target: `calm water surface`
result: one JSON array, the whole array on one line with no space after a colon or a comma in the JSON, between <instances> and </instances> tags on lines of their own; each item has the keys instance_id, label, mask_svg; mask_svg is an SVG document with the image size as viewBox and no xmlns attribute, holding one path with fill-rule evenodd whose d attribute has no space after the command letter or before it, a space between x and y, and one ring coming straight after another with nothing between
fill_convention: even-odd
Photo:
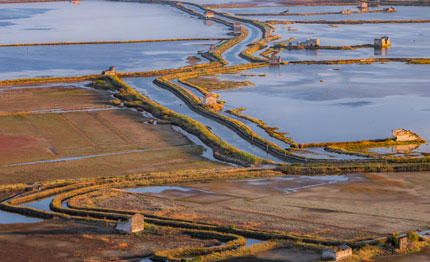
<instances>
[{"instance_id":1,"label":"calm water surface","mask_svg":"<svg viewBox=\"0 0 430 262\"><path fill-rule=\"evenodd\" d=\"M423 19L430 19L430 7L404 6L396 6L394 7L397 12L391 13L362 13L346 15L337 14L331 15L319 15L297 16L250 16L246 18L258 19L262 21L273 20L277 21L280 20L400 20ZM357 6L345 6L296 6L274 7L262 7L242 8L222 9L220 10L234 14L253 13L257 14L262 13L279 13L288 10L292 13L307 13L330 12L339 12L342 10L358 11ZM389 6L383 6L376 8L369 8L369 10L381 10Z\"/></svg>"},{"instance_id":2,"label":"calm water surface","mask_svg":"<svg viewBox=\"0 0 430 262\"><path fill-rule=\"evenodd\" d=\"M400 63L388 63L386 64L358 65L292 65L277 67L255 69L242 72L242 74L259 75L266 73L267 77L253 76L227 75L221 76L222 79L250 81L257 85L253 88L219 91L220 99L227 101L225 109L245 107L244 114L263 120L270 126L277 126L281 131L288 132L298 143L346 141L385 138L391 136L391 129L398 128L410 129L430 141L430 85L428 73L430 68L426 65L408 65Z\"/></svg>"},{"instance_id":3,"label":"calm water surface","mask_svg":"<svg viewBox=\"0 0 430 262\"><path fill-rule=\"evenodd\" d=\"M215 41L180 41L178 42L140 43L126 44L84 45L42 46L18 47L8 47L0 48L0 79L26 78L33 77L79 76L89 74L98 74L110 66L115 65L118 72L137 72L159 70L169 68L176 68L188 65L187 57L192 55L198 56L197 52L200 50L207 50L210 44L218 43ZM206 61L204 58L200 57L202 61Z\"/></svg>"},{"instance_id":4,"label":"calm water surface","mask_svg":"<svg viewBox=\"0 0 430 262\"><path fill-rule=\"evenodd\" d=\"M152 83L155 78L129 78L123 80L128 84L140 93L141 93L147 96L152 100L169 109L198 121L209 128L212 132L224 141L241 150L260 157L269 159L280 162L280 160L267 154L266 151L252 145L243 139L236 133L227 127L214 120L209 119L190 109L185 103L172 93L169 91L161 88Z\"/></svg>"},{"instance_id":5,"label":"calm water surface","mask_svg":"<svg viewBox=\"0 0 430 262\"><path fill-rule=\"evenodd\" d=\"M332 27L328 25L320 24L310 24L276 25L275 34L280 35L284 41L293 37L297 39L293 43L300 41L304 41L308 38L319 38L321 41L321 45L335 46L368 44L372 44L374 39L386 35L390 36L392 47L381 51L370 48L364 48L352 50L283 50L281 53L281 58L288 61L293 60L313 60L336 59L353 59L375 57L430 57L430 27L428 23L420 24L373 24L351 25L338 25L338 27ZM297 30L298 31L288 31L288 25Z\"/></svg>"},{"instance_id":6,"label":"calm water surface","mask_svg":"<svg viewBox=\"0 0 430 262\"><path fill-rule=\"evenodd\" d=\"M15 213L8 212L4 211L0 211L0 224L4 224L23 223L34 223L44 221L41 219L31 217L29 217Z\"/></svg>"},{"instance_id":7,"label":"calm water surface","mask_svg":"<svg viewBox=\"0 0 430 262\"><path fill-rule=\"evenodd\" d=\"M81 1L81 5L75 5L68 2L33 3L25 4L2 4L0 11L0 44L17 43L80 41L125 40L136 40L178 38L210 37L223 36L228 32L228 28L220 24L207 25L202 21L170 6L157 4L147 4L132 2L95 1Z\"/></svg>"}]
</instances>

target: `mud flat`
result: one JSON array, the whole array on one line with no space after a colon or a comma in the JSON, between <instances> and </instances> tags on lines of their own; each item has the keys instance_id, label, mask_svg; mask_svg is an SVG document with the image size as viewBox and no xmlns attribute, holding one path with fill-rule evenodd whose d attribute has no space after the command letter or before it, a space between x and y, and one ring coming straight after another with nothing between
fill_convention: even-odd
<instances>
[{"instance_id":1,"label":"mud flat","mask_svg":"<svg viewBox=\"0 0 430 262\"><path fill-rule=\"evenodd\" d=\"M196 221L234 225L240 228L254 228L260 230L279 230L285 232L310 235L314 237L323 237L339 239L363 239L382 236L391 232L405 232L419 228L426 228L429 223L427 202L429 198L427 187L428 182L428 173L391 173L387 174L378 174L314 177L296 177L292 176L233 181L223 181L200 184L177 185L173 187L149 188L139 193L121 192L117 190L100 191L75 197L71 200L74 206L106 208L123 208L129 210L142 209L142 211L177 219L192 219Z\"/></svg>"},{"instance_id":2,"label":"mud flat","mask_svg":"<svg viewBox=\"0 0 430 262\"><path fill-rule=\"evenodd\" d=\"M0 251L2 257L2 261L8 262L17 261L53 261L57 260L68 261L84 260L90 257L94 259L107 261L112 260L125 259L129 259L137 257L145 257L151 255L153 249L171 249L182 245L197 246L212 245L213 241L193 238L175 229L161 229L151 225L145 225L145 231L137 234L119 234L111 228L101 226L77 224L71 222L57 221L50 221L34 224L16 224L0 225L0 229L2 233L0 237L0 242L3 248Z\"/></svg>"},{"instance_id":3,"label":"mud flat","mask_svg":"<svg viewBox=\"0 0 430 262\"><path fill-rule=\"evenodd\" d=\"M273 261L286 262L305 262L317 260L321 258L321 254L313 251L306 251L297 249L289 248L281 248L260 253L256 256L244 257L240 257L224 260L224 262L239 262L243 261L256 262L269 262Z\"/></svg>"},{"instance_id":4,"label":"mud flat","mask_svg":"<svg viewBox=\"0 0 430 262\"><path fill-rule=\"evenodd\" d=\"M385 257L375 258L371 261L376 262L406 262L410 261L419 262L425 262L429 261L430 257L430 248L426 248L416 253L405 255L389 256Z\"/></svg>"}]
</instances>

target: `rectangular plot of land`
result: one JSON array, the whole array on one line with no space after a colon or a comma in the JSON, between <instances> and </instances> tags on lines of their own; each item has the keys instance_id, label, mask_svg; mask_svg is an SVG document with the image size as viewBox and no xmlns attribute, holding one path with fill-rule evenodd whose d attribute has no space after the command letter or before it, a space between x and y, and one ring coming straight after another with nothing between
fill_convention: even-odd
<instances>
[{"instance_id":1,"label":"rectangular plot of land","mask_svg":"<svg viewBox=\"0 0 430 262\"><path fill-rule=\"evenodd\" d=\"M8 96L0 96L0 183L11 183L37 181L60 178L104 176L172 170L179 168L193 169L208 168L219 165L203 158L201 154L201 147L195 146L186 137L172 129L170 125L156 125L144 124L148 119L138 112L123 108L114 108L107 103L111 96L108 92L97 90L59 87L28 87L3 90L0 94L6 92ZM60 113L52 109L64 109Z\"/></svg>"},{"instance_id":2,"label":"rectangular plot of land","mask_svg":"<svg viewBox=\"0 0 430 262\"><path fill-rule=\"evenodd\" d=\"M67 87L58 86L50 87L7 88L0 88L0 114L43 110L61 109L66 110L86 108L91 108L110 107L108 103L111 95L106 92L77 88L71 84Z\"/></svg>"}]
</instances>

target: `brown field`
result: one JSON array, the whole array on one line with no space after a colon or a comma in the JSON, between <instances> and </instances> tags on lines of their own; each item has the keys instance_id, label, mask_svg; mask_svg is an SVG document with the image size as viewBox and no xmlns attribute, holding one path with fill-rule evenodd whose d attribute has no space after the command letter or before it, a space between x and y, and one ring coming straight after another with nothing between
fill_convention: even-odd
<instances>
[{"instance_id":1,"label":"brown field","mask_svg":"<svg viewBox=\"0 0 430 262\"><path fill-rule=\"evenodd\" d=\"M97 90L90 90L82 88L78 88L58 86L53 86L51 87L31 87L27 88L23 87L17 88L0 88L0 113L13 113L39 110L58 109L63 109L65 110L81 108L91 108L110 107L108 102L111 97L109 93Z\"/></svg>"},{"instance_id":2,"label":"brown field","mask_svg":"<svg viewBox=\"0 0 430 262\"><path fill-rule=\"evenodd\" d=\"M0 225L0 244L2 247L0 251L1 262L30 261L127 261L120 259L129 258L143 257L151 255L153 250L171 249L183 246L202 246L214 244L213 240L208 240L194 239L187 235L183 234L180 230L169 228L163 228L151 225L145 225L145 231L131 234L118 234L114 229L100 226L79 224L68 222L50 220L34 224L14 224Z\"/></svg>"},{"instance_id":3,"label":"brown field","mask_svg":"<svg viewBox=\"0 0 430 262\"><path fill-rule=\"evenodd\" d=\"M0 126L0 184L31 182L54 179L120 175L156 171L167 171L179 169L195 169L216 167L220 165L201 157L201 147L195 146L184 136L172 130L171 125L152 125L144 124L148 119L138 112L121 108L109 109L108 101L111 97L105 92L76 88L49 87L51 88L42 88L9 89L0 93ZM76 157L81 157L114 153L127 153L66 161L46 163L35 163L27 165L19 165L33 162ZM15 113L53 109L72 110L72 112L56 113ZM85 109L103 108L97 112ZM147 150L144 152L132 152L136 150Z\"/></svg>"},{"instance_id":4,"label":"brown field","mask_svg":"<svg viewBox=\"0 0 430 262\"><path fill-rule=\"evenodd\" d=\"M259 184L251 184L245 181L216 182L212 183L187 185L197 190L184 192L176 190L171 190L149 196L145 194L138 194L116 191L112 194L79 196L75 198L76 203L83 205L117 208L122 207L133 210L138 210L145 204L145 211L151 211L146 201L152 201L162 208L152 211L160 215L178 218L195 219L242 227L249 227L265 230L275 230L319 237L324 237L338 239L356 239L376 237L395 232L406 232L413 229L428 228L430 220L430 193L428 189L430 185L430 173L390 173L388 174L371 174L355 177L362 178L336 184L316 186L311 188L305 188L294 193L284 194L277 189L281 182L271 183L263 183L270 180L264 180ZM196 189L202 189L210 192L201 192ZM157 201L149 199L158 197ZM300 186L306 186L303 182Z\"/></svg>"}]
</instances>

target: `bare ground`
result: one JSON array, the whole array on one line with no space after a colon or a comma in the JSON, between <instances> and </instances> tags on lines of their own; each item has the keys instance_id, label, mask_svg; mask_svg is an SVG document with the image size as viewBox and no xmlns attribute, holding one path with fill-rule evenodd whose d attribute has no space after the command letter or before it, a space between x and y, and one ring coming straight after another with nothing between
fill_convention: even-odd
<instances>
[{"instance_id":1,"label":"bare ground","mask_svg":"<svg viewBox=\"0 0 430 262\"><path fill-rule=\"evenodd\" d=\"M186 245L197 246L209 245L214 241L208 240L193 239L187 235L182 234L180 230L151 226L147 226L144 232L125 234L116 232L113 228L91 225L80 224L69 222L51 220L33 224L16 224L0 225L0 256L2 262L31 261L118 261L127 258L151 256L153 249L171 249Z\"/></svg>"},{"instance_id":2,"label":"bare ground","mask_svg":"<svg viewBox=\"0 0 430 262\"><path fill-rule=\"evenodd\" d=\"M130 193L122 193L116 190L115 194L90 200L87 196L77 197L80 205L89 205L105 207L125 207L129 209L140 209L145 202L155 198L165 206L153 212L170 217L192 219L266 230L273 230L336 239L362 239L385 235L394 232L406 232L410 230L430 227L430 193L427 189L430 185L430 173L392 173L388 174L368 174L353 182L348 182L304 188L295 193L285 194L275 190L281 182L269 183L262 182L253 185L245 181L239 182L235 181L188 185L196 190L184 192L176 190L171 190L158 194L134 194L133 201L130 201ZM210 192L197 191L202 189Z\"/></svg>"},{"instance_id":3,"label":"bare ground","mask_svg":"<svg viewBox=\"0 0 430 262\"><path fill-rule=\"evenodd\" d=\"M121 108L98 111L78 111L46 114L38 111L43 110L61 109L66 110L103 108L109 107L108 102L110 95L106 92L95 90L58 86L60 87L6 89L0 92L0 119L0 184L17 183L30 183L38 181L67 178L74 178L119 175L160 171L170 171L180 169L197 169L218 167L222 165L205 159L201 157L201 147L193 145L185 136L172 130L171 125L156 125L144 124L148 119L139 112ZM33 162L78 157L132 152L136 150L148 150L143 152L116 155L100 156L93 158L68 160L60 162L42 163L31 163Z\"/></svg>"}]
</instances>

